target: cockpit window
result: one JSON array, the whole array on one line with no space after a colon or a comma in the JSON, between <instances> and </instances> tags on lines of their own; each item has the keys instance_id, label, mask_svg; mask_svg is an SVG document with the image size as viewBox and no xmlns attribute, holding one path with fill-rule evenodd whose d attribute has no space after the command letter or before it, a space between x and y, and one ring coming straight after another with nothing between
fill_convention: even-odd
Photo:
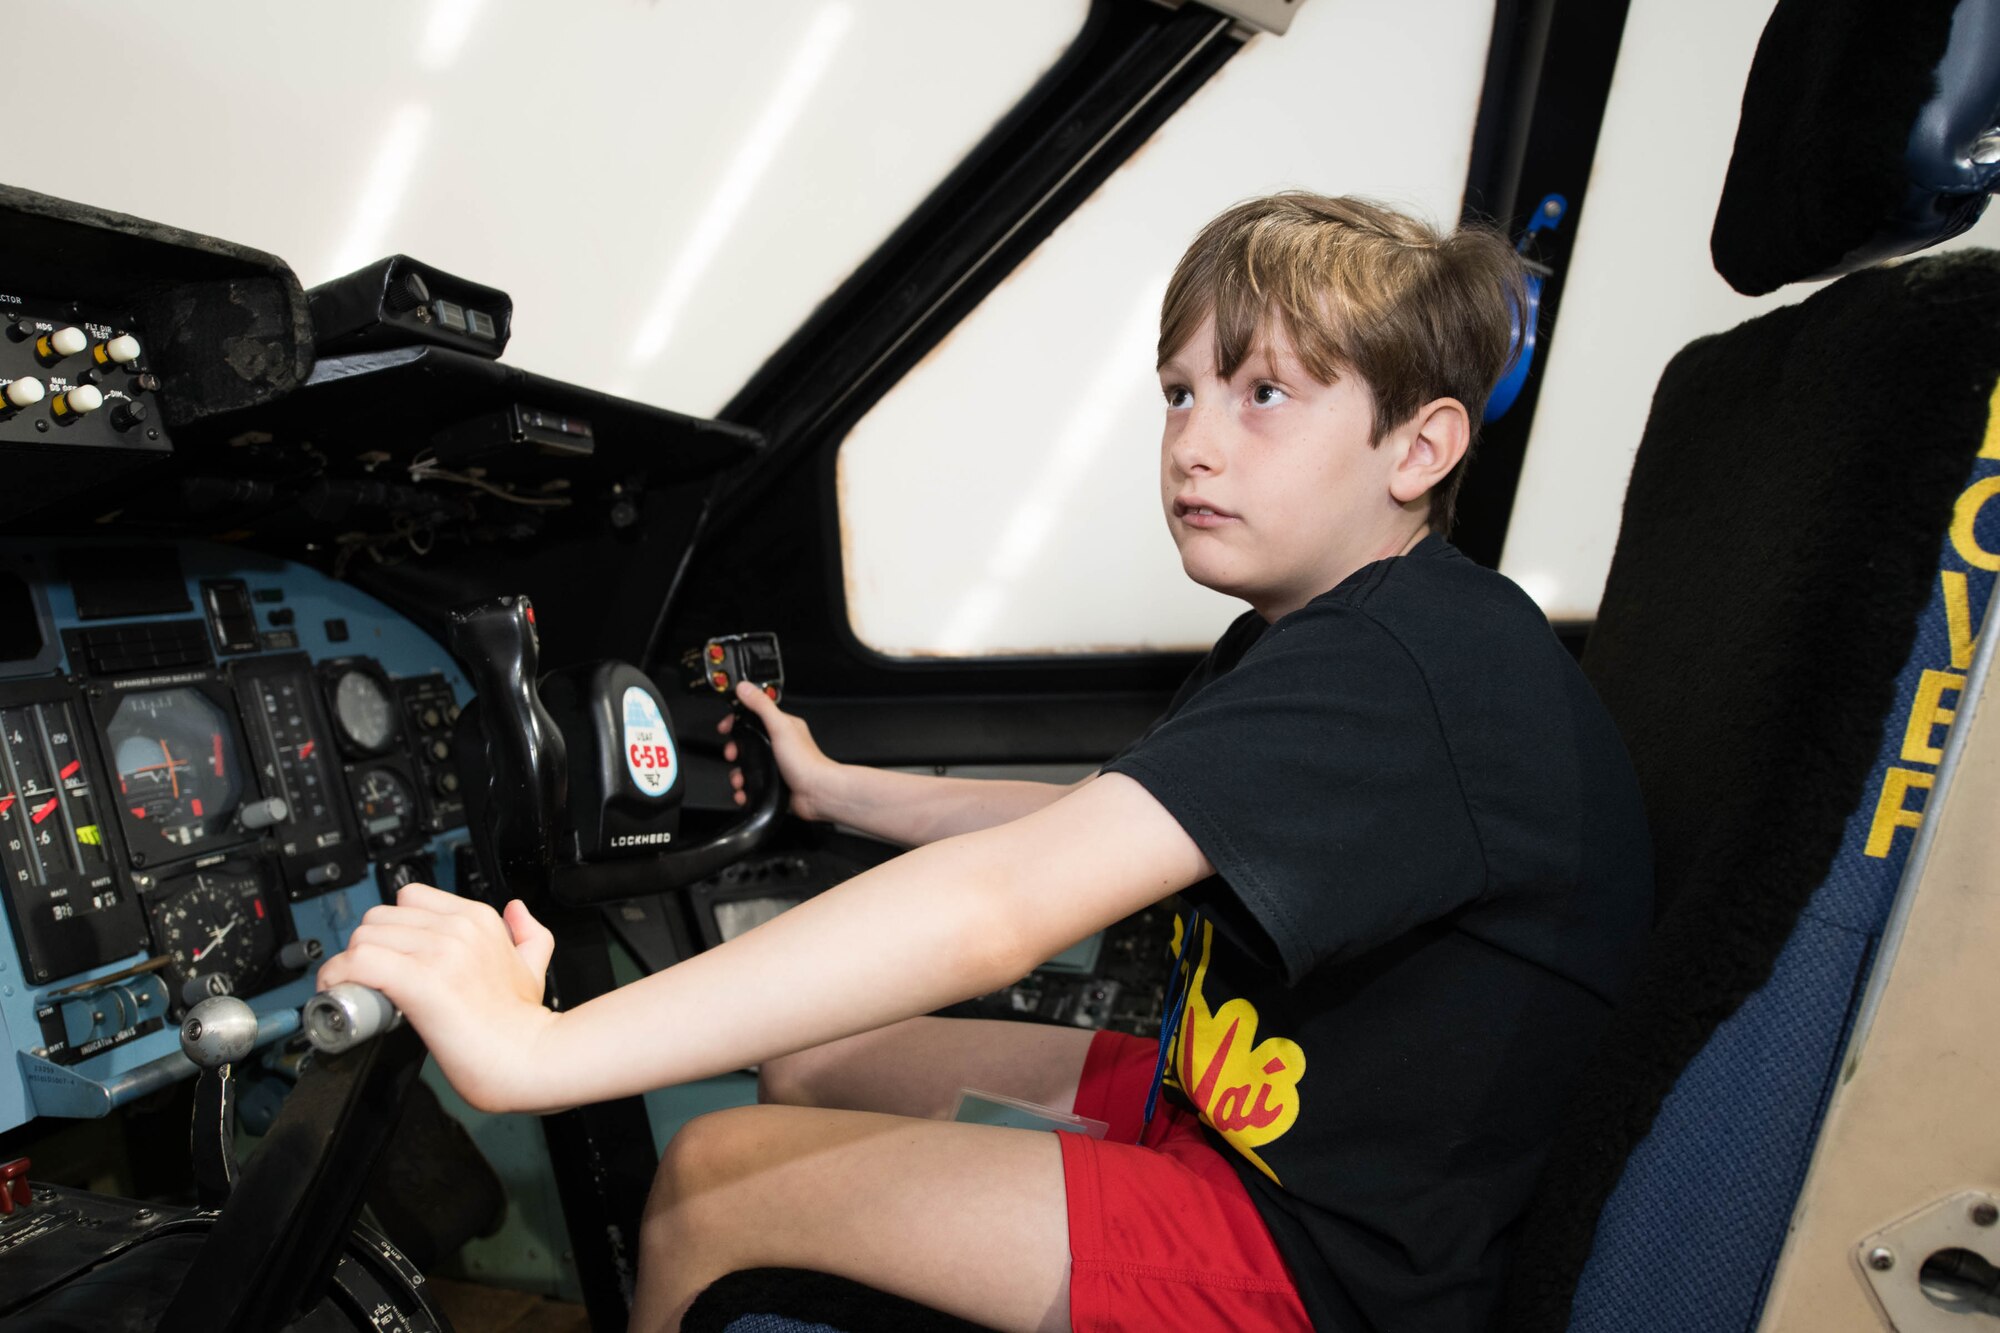
<instances>
[{"instance_id":1,"label":"cockpit window","mask_svg":"<svg viewBox=\"0 0 2000 1333\"><path fill-rule=\"evenodd\" d=\"M80 150L25 154L9 168L9 183L257 246L285 258L308 286L396 252L512 294L516 315L508 360L527 369L691 413L712 415L829 292L895 228L1069 45L1082 25L1088 0L1020 0L974 13L936 0L760 0L754 5L665 0L545 6L478 0L272 6L259 0L203 0L135 9L23 9L13 38L21 50L86 50L132 74L134 124L150 151Z\"/></svg>"},{"instance_id":2,"label":"cockpit window","mask_svg":"<svg viewBox=\"0 0 2000 1333\"><path fill-rule=\"evenodd\" d=\"M850 624L861 641L889 655L958 657L1205 647L1244 605L1192 585L1182 573L1161 512L1157 476L1162 403L1153 365L1159 302L1173 264L1203 222L1237 200L1287 187L1367 195L1449 224L1459 215L1492 23L1491 7L1427 0L1399 5L1303 7L1286 37L1255 37L854 429L839 452L844 575Z\"/></svg>"}]
</instances>

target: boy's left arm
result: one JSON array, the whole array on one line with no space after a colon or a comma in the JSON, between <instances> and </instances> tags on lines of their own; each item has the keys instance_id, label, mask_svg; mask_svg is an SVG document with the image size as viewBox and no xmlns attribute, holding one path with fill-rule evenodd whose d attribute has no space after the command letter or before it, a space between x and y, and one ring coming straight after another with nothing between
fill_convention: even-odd
<instances>
[{"instance_id":1,"label":"boy's left arm","mask_svg":"<svg viewBox=\"0 0 2000 1333\"><path fill-rule=\"evenodd\" d=\"M1108 773L1039 811L1009 823L929 844L866 872L719 947L558 1015L539 1004L548 935L516 905L503 920L484 905L418 886L403 890L397 906L371 909L345 951L321 967L321 986L353 980L382 989L404 1010L459 1093L480 1109L537 1111L607 1099L716 1074L910 1017L1009 984L1074 942L1211 874L1210 862L1173 817L1135 780Z\"/></svg>"}]
</instances>

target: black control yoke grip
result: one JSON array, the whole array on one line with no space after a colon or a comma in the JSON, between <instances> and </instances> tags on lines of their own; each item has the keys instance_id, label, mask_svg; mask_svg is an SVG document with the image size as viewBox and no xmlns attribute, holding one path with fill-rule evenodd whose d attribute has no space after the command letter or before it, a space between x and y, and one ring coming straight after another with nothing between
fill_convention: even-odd
<instances>
[{"instance_id":1,"label":"black control yoke grip","mask_svg":"<svg viewBox=\"0 0 2000 1333\"><path fill-rule=\"evenodd\" d=\"M668 851L660 857L660 890L678 889L706 878L745 856L762 844L789 805L789 790L780 773L768 734L752 714L739 712L731 734L738 744L739 760L754 784L761 782L761 792L744 819L721 834L701 843Z\"/></svg>"},{"instance_id":2,"label":"black control yoke grip","mask_svg":"<svg viewBox=\"0 0 2000 1333\"><path fill-rule=\"evenodd\" d=\"M532 606L525 596L506 596L455 610L449 616L449 649L466 671L476 697L477 725L484 747L484 803L492 848L503 883L494 887L506 895L538 898L550 889L560 822L567 803L567 765L564 739L538 696L539 650Z\"/></svg>"},{"instance_id":3,"label":"black control yoke grip","mask_svg":"<svg viewBox=\"0 0 2000 1333\"><path fill-rule=\"evenodd\" d=\"M780 774L771 745L760 724L747 714L739 714L734 734L743 766L761 792L742 820L720 834L703 842L644 857L559 868L553 893L560 901L576 906L597 906L682 888L707 878L757 849L771 833L789 804L789 791Z\"/></svg>"}]
</instances>

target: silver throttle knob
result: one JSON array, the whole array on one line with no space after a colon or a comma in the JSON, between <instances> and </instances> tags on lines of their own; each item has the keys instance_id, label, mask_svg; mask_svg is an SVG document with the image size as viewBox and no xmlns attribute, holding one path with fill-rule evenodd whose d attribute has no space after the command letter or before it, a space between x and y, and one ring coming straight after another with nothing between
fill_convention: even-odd
<instances>
[{"instance_id":1,"label":"silver throttle knob","mask_svg":"<svg viewBox=\"0 0 2000 1333\"><path fill-rule=\"evenodd\" d=\"M403 1017L383 993L356 983L342 983L317 994L307 1001L302 1013L302 1025L311 1044L322 1053L333 1054L347 1050L399 1025Z\"/></svg>"},{"instance_id":2,"label":"silver throttle knob","mask_svg":"<svg viewBox=\"0 0 2000 1333\"><path fill-rule=\"evenodd\" d=\"M193 1006L184 1018L180 1032L181 1047L186 1057L203 1069L215 1069L241 1060L255 1048L258 1025L257 1015L248 1004L234 996L214 996Z\"/></svg>"}]
</instances>

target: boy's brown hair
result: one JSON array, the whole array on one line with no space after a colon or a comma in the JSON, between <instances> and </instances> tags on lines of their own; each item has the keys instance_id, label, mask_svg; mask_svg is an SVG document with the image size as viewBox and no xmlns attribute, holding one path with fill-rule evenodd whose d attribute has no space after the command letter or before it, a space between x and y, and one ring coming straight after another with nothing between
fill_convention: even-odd
<instances>
[{"instance_id":1,"label":"boy's brown hair","mask_svg":"<svg viewBox=\"0 0 2000 1333\"><path fill-rule=\"evenodd\" d=\"M1466 407L1475 441L1486 399L1510 361L1514 310L1526 307L1522 262L1502 235L1473 225L1444 236L1423 222L1366 200L1288 191L1236 205L1206 225L1183 257L1166 288L1157 354L1162 365L1185 346L1208 314L1215 314L1216 364L1224 377L1233 376L1278 321L1307 372L1326 385L1351 371L1369 387L1374 403L1373 444L1410 418L1426 401L1453 397ZM1430 493L1430 527L1441 534L1451 531L1458 489L1472 450Z\"/></svg>"}]
</instances>

